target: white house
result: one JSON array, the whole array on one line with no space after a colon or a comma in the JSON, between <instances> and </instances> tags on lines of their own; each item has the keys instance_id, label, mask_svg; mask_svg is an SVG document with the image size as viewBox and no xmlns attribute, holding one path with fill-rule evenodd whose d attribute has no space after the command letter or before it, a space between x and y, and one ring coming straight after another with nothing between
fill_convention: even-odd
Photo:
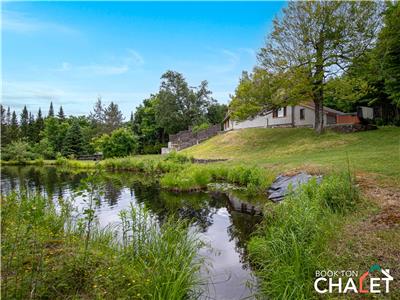
<instances>
[{"instance_id":1,"label":"white house","mask_svg":"<svg viewBox=\"0 0 400 300\"><path fill-rule=\"evenodd\" d=\"M224 131L247 128L256 128L285 127L313 127L315 120L315 112L313 103L309 103L305 104L301 104L293 106L289 106L266 112L266 113L244 121L237 121L231 120L229 114L224 118L223 125ZM345 115L344 113L324 106L324 126L336 124L336 116L341 115Z\"/></svg>"}]
</instances>

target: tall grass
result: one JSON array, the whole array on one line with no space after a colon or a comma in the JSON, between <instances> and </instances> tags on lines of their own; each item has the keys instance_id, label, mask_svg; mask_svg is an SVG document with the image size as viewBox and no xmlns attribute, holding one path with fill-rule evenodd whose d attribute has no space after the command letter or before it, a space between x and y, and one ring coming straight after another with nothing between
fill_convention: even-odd
<instances>
[{"instance_id":1,"label":"tall grass","mask_svg":"<svg viewBox=\"0 0 400 300\"><path fill-rule=\"evenodd\" d=\"M121 214L122 226L114 226L101 229L97 224L92 226L90 233L90 243L85 246L85 232L76 227L77 220L72 217L72 208L68 201L60 200L56 207L52 201L41 196L24 193L15 193L1 198L2 218L2 299L179 299L194 298L198 295L195 289L200 261L195 260L196 252L200 244L194 235L188 234L187 225L181 221L170 219L159 226L152 218L144 209L132 207ZM120 236L124 236L122 243Z\"/></svg>"},{"instance_id":2,"label":"tall grass","mask_svg":"<svg viewBox=\"0 0 400 300\"><path fill-rule=\"evenodd\" d=\"M341 219L341 216L354 209L359 199L358 193L350 174L344 173L326 177L320 185L313 181L302 187L299 191L292 193L279 205L271 212L266 214L262 226L257 235L252 238L248 246L251 260L257 268L257 274L261 279L261 293L273 299L311 299L316 297L313 287L314 272L321 267L321 254L336 231Z\"/></svg>"},{"instance_id":3,"label":"tall grass","mask_svg":"<svg viewBox=\"0 0 400 300\"><path fill-rule=\"evenodd\" d=\"M240 165L230 166L224 165L212 164L202 165L192 164L176 172L167 173L161 178L160 183L162 187L173 190L188 191L206 189L208 184L215 182L225 182L235 184L246 188L251 193L265 193L267 187L271 184L275 177L275 173L262 168L254 166L244 166Z\"/></svg>"}]
</instances>

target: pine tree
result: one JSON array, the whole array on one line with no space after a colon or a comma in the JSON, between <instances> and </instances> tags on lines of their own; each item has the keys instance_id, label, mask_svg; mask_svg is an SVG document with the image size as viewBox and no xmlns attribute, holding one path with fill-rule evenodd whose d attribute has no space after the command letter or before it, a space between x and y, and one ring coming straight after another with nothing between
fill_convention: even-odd
<instances>
[{"instance_id":1,"label":"pine tree","mask_svg":"<svg viewBox=\"0 0 400 300\"><path fill-rule=\"evenodd\" d=\"M42 115L41 109L39 108L35 123L35 134L36 134L35 138L35 142L39 142L40 140L40 135L41 133L44 129L44 121Z\"/></svg>"},{"instance_id":2,"label":"pine tree","mask_svg":"<svg viewBox=\"0 0 400 300\"><path fill-rule=\"evenodd\" d=\"M28 139L29 127L29 114L27 109L25 105L24 107L21 114L20 121L20 130L21 138L24 139Z\"/></svg>"},{"instance_id":3,"label":"pine tree","mask_svg":"<svg viewBox=\"0 0 400 300\"><path fill-rule=\"evenodd\" d=\"M61 105L57 116L58 117L60 121L65 121L65 115L62 107Z\"/></svg>"},{"instance_id":4,"label":"pine tree","mask_svg":"<svg viewBox=\"0 0 400 300\"><path fill-rule=\"evenodd\" d=\"M3 146L7 144L8 132L8 126L6 120L6 111L4 107L0 104L1 123L1 145Z\"/></svg>"},{"instance_id":5,"label":"pine tree","mask_svg":"<svg viewBox=\"0 0 400 300\"><path fill-rule=\"evenodd\" d=\"M17 140L18 140L19 136L20 136L19 131L19 127L16 113L13 110L12 114L10 128L10 132L9 134L10 138L10 142Z\"/></svg>"},{"instance_id":6,"label":"pine tree","mask_svg":"<svg viewBox=\"0 0 400 300\"><path fill-rule=\"evenodd\" d=\"M48 117L54 117L54 113L53 104L51 101L48 114Z\"/></svg>"},{"instance_id":7,"label":"pine tree","mask_svg":"<svg viewBox=\"0 0 400 300\"><path fill-rule=\"evenodd\" d=\"M29 114L28 129L27 136L30 142L35 143L37 134L36 129L34 116L30 111Z\"/></svg>"},{"instance_id":8,"label":"pine tree","mask_svg":"<svg viewBox=\"0 0 400 300\"><path fill-rule=\"evenodd\" d=\"M11 116L10 107L8 107L7 110L6 119L6 123L7 125L11 125Z\"/></svg>"},{"instance_id":9,"label":"pine tree","mask_svg":"<svg viewBox=\"0 0 400 300\"><path fill-rule=\"evenodd\" d=\"M123 120L123 116L121 111L119 110L118 105L112 102L111 102L109 106L105 109L104 114L105 118L106 132L110 133L116 129L121 126Z\"/></svg>"},{"instance_id":10,"label":"pine tree","mask_svg":"<svg viewBox=\"0 0 400 300\"><path fill-rule=\"evenodd\" d=\"M66 156L72 155L76 156L82 153L83 149L83 137L80 126L78 121L74 121L68 130L64 141L64 145L62 150L62 154Z\"/></svg>"}]
</instances>

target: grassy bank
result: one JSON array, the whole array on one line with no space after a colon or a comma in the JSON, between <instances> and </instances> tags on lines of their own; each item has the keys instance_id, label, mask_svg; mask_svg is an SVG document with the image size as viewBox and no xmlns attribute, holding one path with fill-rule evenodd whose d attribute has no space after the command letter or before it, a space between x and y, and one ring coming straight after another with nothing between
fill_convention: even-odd
<instances>
[{"instance_id":1,"label":"grassy bank","mask_svg":"<svg viewBox=\"0 0 400 300\"><path fill-rule=\"evenodd\" d=\"M28 165L55 165L63 168L80 169L93 169L97 168L112 171L130 171L138 173L144 173L159 178L161 187L173 191L197 191L207 189L207 185L211 183L220 182L230 183L246 189L251 194L264 194L267 188L275 178L275 173L264 168L260 168L254 164L246 164L236 163L232 166L225 163L199 164L192 163L192 157L174 152L170 154L163 156L158 155L132 156L120 158L111 158L96 162L92 161L71 160L62 158L52 161L44 161L42 160L25 162ZM12 161L2 162L5 165L15 165L16 163Z\"/></svg>"},{"instance_id":2,"label":"grassy bank","mask_svg":"<svg viewBox=\"0 0 400 300\"><path fill-rule=\"evenodd\" d=\"M280 172L296 169L302 169L328 172L347 168L347 158L357 173L366 173L390 184L400 185L400 135L400 127L382 127L377 130L347 134L341 134L329 131L321 135L316 135L312 129L300 128L280 128L266 129L258 128L233 131L222 134L200 144L181 151L188 155L198 158L228 158L230 164L237 162L253 164Z\"/></svg>"},{"instance_id":3,"label":"grassy bank","mask_svg":"<svg viewBox=\"0 0 400 300\"><path fill-rule=\"evenodd\" d=\"M262 226L257 233L251 240L248 247L251 259L256 266L257 274L261 279L261 292L272 299L314 299L317 295L314 290L313 285L316 270L323 270L330 261L322 254L327 250L329 241L336 236L341 223L347 214L351 213L360 202L359 194L349 174L329 175L319 186L315 181L303 186L301 190L286 197L282 204L275 207L272 213L265 217Z\"/></svg>"},{"instance_id":4,"label":"grassy bank","mask_svg":"<svg viewBox=\"0 0 400 300\"><path fill-rule=\"evenodd\" d=\"M87 212L76 220L71 205L61 199L57 209L51 200L39 196L22 193L1 197L2 223L2 299L179 299L183 299L196 297L197 272L201 262L194 260L200 243L188 233L186 224L180 221L170 219L159 228L149 214L145 211L134 207L121 213L121 225L100 230L96 224L89 225Z\"/></svg>"}]
</instances>

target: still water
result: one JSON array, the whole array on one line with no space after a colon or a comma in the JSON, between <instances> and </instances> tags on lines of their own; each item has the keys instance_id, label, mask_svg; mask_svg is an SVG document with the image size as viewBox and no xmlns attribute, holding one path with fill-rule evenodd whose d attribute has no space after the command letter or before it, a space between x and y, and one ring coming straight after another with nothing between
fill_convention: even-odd
<instances>
[{"instance_id":1,"label":"still water","mask_svg":"<svg viewBox=\"0 0 400 300\"><path fill-rule=\"evenodd\" d=\"M202 280L206 283L201 287L204 291L203 299L254 299L256 280L253 275L246 256L246 244L250 235L260 221L260 217L255 213L254 206L250 208L239 201L237 195L217 193L171 193L160 190L156 181L152 178L127 172L106 172L100 176L105 192L104 196L96 209L99 223L102 227L119 221L118 214L120 210L129 208L130 204L137 205L144 205L160 222L170 214L191 220L192 229L198 230L201 238L208 246L201 249L199 255L207 258L207 263L201 271ZM80 180L86 177L87 173L79 171L63 170L53 167L7 167L1 168L1 192L3 196L11 191L23 188L41 193L54 199L61 197L71 197L80 184ZM75 200L78 208L81 200L78 196Z\"/></svg>"}]
</instances>

